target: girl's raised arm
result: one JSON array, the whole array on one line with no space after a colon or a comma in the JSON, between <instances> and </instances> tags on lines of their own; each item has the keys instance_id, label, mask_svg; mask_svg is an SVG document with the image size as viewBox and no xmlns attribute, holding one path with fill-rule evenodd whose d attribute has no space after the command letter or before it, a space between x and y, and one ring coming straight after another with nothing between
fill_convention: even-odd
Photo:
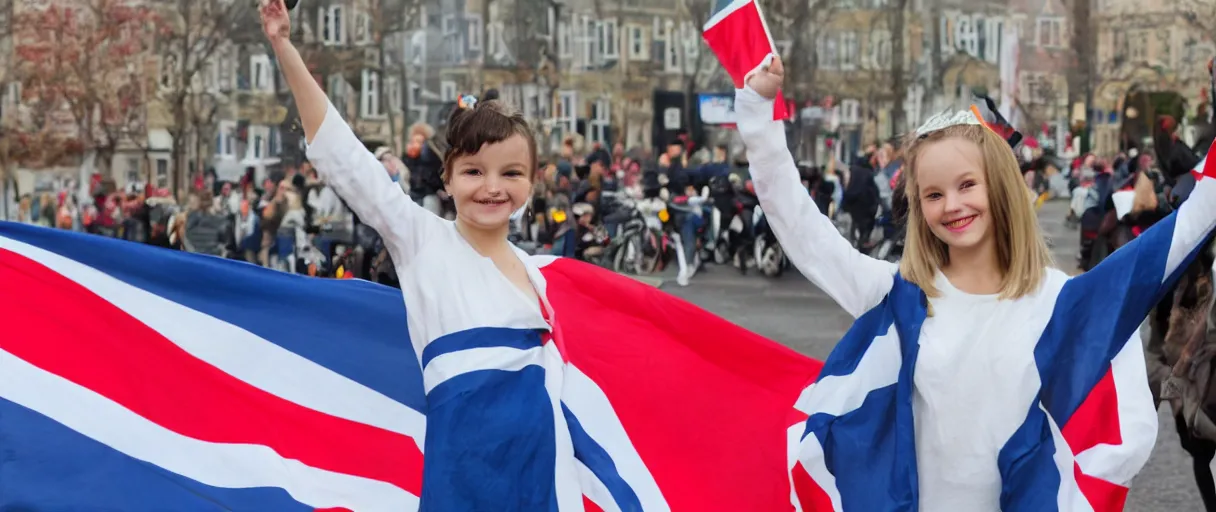
<instances>
[{"instance_id":1,"label":"girl's raised arm","mask_svg":"<svg viewBox=\"0 0 1216 512\"><path fill-rule=\"evenodd\" d=\"M403 261L415 253L430 231L442 221L416 204L392 181L383 165L354 134L313 77L296 49L289 40L289 19L282 0L268 0L261 8L262 24L297 106L308 145L307 156L318 172L359 217L361 221L372 227L385 241L396 261Z\"/></svg>"},{"instance_id":2,"label":"girl's raised arm","mask_svg":"<svg viewBox=\"0 0 1216 512\"><path fill-rule=\"evenodd\" d=\"M858 317L882 301L892 286L897 265L861 254L840 234L831 220L822 214L801 182L796 166L787 147L783 122L772 120L774 100L767 94L763 95L749 85L736 92L735 106L738 129L746 145L751 177L764 214L791 261L803 274L853 316ZM771 69L779 69L780 61L775 59Z\"/></svg>"},{"instance_id":3,"label":"girl's raised arm","mask_svg":"<svg viewBox=\"0 0 1216 512\"><path fill-rule=\"evenodd\" d=\"M1054 343L1042 345L1044 361L1066 361L1071 365L1070 382L1053 383L1058 395L1049 399L1061 405L1047 404L1049 409L1063 406L1066 410L1080 403L1090 386L1106 372L1112 359L1135 333L1149 312L1174 285L1205 245L1216 224L1216 159L1208 159L1200 164L1203 172L1190 196L1177 211L1158 222L1131 242L1115 251L1092 270L1069 280L1058 295L1044 338Z\"/></svg>"}]
</instances>

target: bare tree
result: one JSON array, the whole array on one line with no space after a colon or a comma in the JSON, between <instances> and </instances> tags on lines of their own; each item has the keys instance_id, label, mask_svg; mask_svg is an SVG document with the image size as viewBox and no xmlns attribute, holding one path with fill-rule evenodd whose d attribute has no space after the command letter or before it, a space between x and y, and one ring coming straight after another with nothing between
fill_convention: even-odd
<instances>
[{"instance_id":1,"label":"bare tree","mask_svg":"<svg viewBox=\"0 0 1216 512\"><path fill-rule=\"evenodd\" d=\"M766 18L775 41L778 45L787 71L786 88L797 97L805 97L813 94L819 63L818 44L835 11L835 2L831 0L776 0L767 4Z\"/></svg>"},{"instance_id":2,"label":"bare tree","mask_svg":"<svg viewBox=\"0 0 1216 512\"><path fill-rule=\"evenodd\" d=\"M171 190L179 190L185 181L187 138L195 132L200 140L205 138L198 130L214 123L215 110L222 99L217 88L212 90L206 83L212 66L227 65L224 61L232 58L233 38L240 33L261 36L252 2L224 0L175 0L160 4L161 10L156 24L158 53L162 56L157 86L159 95L172 120L167 130L172 138L171 158L174 170L170 183Z\"/></svg>"},{"instance_id":3,"label":"bare tree","mask_svg":"<svg viewBox=\"0 0 1216 512\"><path fill-rule=\"evenodd\" d=\"M62 156L94 153L102 170L108 174L112 157L123 142L137 144L143 129L142 113L144 100L141 76L143 59L150 41L148 25L152 17L148 10L117 0L83 0L69 5L50 5L20 10L15 17L18 63L14 70L14 78L23 85L25 113L21 123L28 142L40 144L38 156L27 152L26 157L49 163Z\"/></svg>"},{"instance_id":4,"label":"bare tree","mask_svg":"<svg viewBox=\"0 0 1216 512\"><path fill-rule=\"evenodd\" d=\"M907 39L910 33L907 29L908 8L909 0L891 0L887 14L891 28L891 53L892 57L891 70L891 88L893 108L892 113L892 125L897 129L906 126L906 114L904 100L907 96L910 74L907 68Z\"/></svg>"},{"instance_id":5,"label":"bare tree","mask_svg":"<svg viewBox=\"0 0 1216 512\"><path fill-rule=\"evenodd\" d=\"M709 19L714 0L682 0L675 30L681 36L668 38L668 44L678 44L681 82L685 100L683 126L691 128L695 109L695 95L704 85L704 81L715 74L720 67L712 53L699 35L700 27Z\"/></svg>"},{"instance_id":6,"label":"bare tree","mask_svg":"<svg viewBox=\"0 0 1216 512\"><path fill-rule=\"evenodd\" d=\"M397 132L398 118L405 124L408 106L404 100L408 95L402 91L409 88L409 67L404 60L403 48L408 34L423 24L419 24L422 0L371 0L372 36L379 50L379 81L381 108L386 112L389 129L390 145L398 155L402 148L398 146L400 142ZM393 98L403 99L395 104ZM388 80L387 77L396 77L396 80Z\"/></svg>"},{"instance_id":7,"label":"bare tree","mask_svg":"<svg viewBox=\"0 0 1216 512\"><path fill-rule=\"evenodd\" d=\"M766 4L765 16L786 67L785 94L795 99L810 99L819 92L816 88L819 68L820 44L835 13L836 2L832 0L776 0ZM813 148L813 141L819 136L819 123L803 121L799 116L796 120L793 151L803 155L805 148Z\"/></svg>"},{"instance_id":8,"label":"bare tree","mask_svg":"<svg viewBox=\"0 0 1216 512\"><path fill-rule=\"evenodd\" d=\"M1072 8L1072 47L1075 54L1075 64L1068 69L1067 79L1069 111L1074 103L1082 103L1088 113L1092 107L1095 83L1097 36L1091 17L1091 2L1074 0ZM1092 132L1086 119L1079 150L1083 153L1089 152L1091 145L1090 136Z\"/></svg>"}]
</instances>

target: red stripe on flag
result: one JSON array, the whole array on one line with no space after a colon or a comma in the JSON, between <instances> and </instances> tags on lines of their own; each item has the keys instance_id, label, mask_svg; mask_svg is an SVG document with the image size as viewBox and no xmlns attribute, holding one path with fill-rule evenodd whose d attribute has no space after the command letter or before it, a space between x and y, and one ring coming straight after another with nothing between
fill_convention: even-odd
<instances>
[{"instance_id":1,"label":"red stripe on flag","mask_svg":"<svg viewBox=\"0 0 1216 512\"><path fill-rule=\"evenodd\" d=\"M1080 490L1089 502L1094 512L1123 512L1129 489L1092 476L1087 475L1081 472L1079 465L1074 462L1074 475Z\"/></svg>"},{"instance_id":2,"label":"red stripe on flag","mask_svg":"<svg viewBox=\"0 0 1216 512\"><path fill-rule=\"evenodd\" d=\"M1075 455L1100 444L1118 445L1122 444L1119 421L1118 400L1113 371L1110 368L1061 429L1061 433Z\"/></svg>"},{"instance_id":3,"label":"red stripe on flag","mask_svg":"<svg viewBox=\"0 0 1216 512\"><path fill-rule=\"evenodd\" d=\"M1209 148L1208 157L1204 162L1204 166L1202 170L1202 176L1210 178L1216 178L1216 158L1212 158L1213 153L1213 149L1216 149L1216 142L1215 140Z\"/></svg>"},{"instance_id":4,"label":"red stripe on flag","mask_svg":"<svg viewBox=\"0 0 1216 512\"><path fill-rule=\"evenodd\" d=\"M602 508L595 503L588 497L584 495L583 500L584 512L604 512Z\"/></svg>"},{"instance_id":5,"label":"red stripe on flag","mask_svg":"<svg viewBox=\"0 0 1216 512\"><path fill-rule=\"evenodd\" d=\"M316 468L388 482L416 495L421 492L422 454L410 437L329 415L295 404L255 387L197 359L148 326L77 283L32 260L0 248L0 281L16 293L0 293L0 322L8 332L0 338L0 347L25 361L100 394L163 427L191 438L218 443L266 445L282 456Z\"/></svg>"},{"instance_id":6,"label":"red stripe on flag","mask_svg":"<svg viewBox=\"0 0 1216 512\"><path fill-rule=\"evenodd\" d=\"M789 510L790 504L787 434L791 409L800 393L821 368L822 364L719 318L691 304L649 286L585 263L560 259L542 268L549 298L562 325L570 361L603 389L634 447L653 476L672 510ZM578 321L594 316L595 321Z\"/></svg>"},{"instance_id":7,"label":"red stripe on flag","mask_svg":"<svg viewBox=\"0 0 1216 512\"><path fill-rule=\"evenodd\" d=\"M792 470L792 480L799 504L803 512L812 512L833 511L833 505L829 496L818 483L813 480L799 461Z\"/></svg>"}]
</instances>

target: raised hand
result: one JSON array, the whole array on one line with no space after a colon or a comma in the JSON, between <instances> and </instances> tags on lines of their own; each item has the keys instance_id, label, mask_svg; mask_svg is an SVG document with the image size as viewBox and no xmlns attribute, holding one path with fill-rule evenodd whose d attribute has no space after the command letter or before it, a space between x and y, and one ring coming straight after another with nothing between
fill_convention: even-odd
<instances>
[{"instance_id":1,"label":"raised hand","mask_svg":"<svg viewBox=\"0 0 1216 512\"><path fill-rule=\"evenodd\" d=\"M271 42L278 40L282 40L287 41L290 37L290 22L287 10L283 0L261 0L259 9L264 33Z\"/></svg>"},{"instance_id":2,"label":"raised hand","mask_svg":"<svg viewBox=\"0 0 1216 512\"><path fill-rule=\"evenodd\" d=\"M780 57L774 55L770 63L762 66L748 75L746 84L766 99L774 99L783 82L784 74L784 68Z\"/></svg>"}]
</instances>

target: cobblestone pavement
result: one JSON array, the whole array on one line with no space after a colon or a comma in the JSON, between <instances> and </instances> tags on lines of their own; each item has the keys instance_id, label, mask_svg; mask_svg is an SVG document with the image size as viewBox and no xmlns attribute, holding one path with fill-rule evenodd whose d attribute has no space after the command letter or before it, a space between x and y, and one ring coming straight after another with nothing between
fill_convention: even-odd
<instances>
[{"instance_id":1,"label":"cobblestone pavement","mask_svg":"<svg viewBox=\"0 0 1216 512\"><path fill-rule=\"evenodd\" d=\"M662 288L742 326L785 344L812 357L823 359L850 325L852 319L821 291L809 283L793 268L780 279L768 279L755 275L742 276L732 268L711 266L707 272L697 274L688 288L675 286L674 279L664 281ZM1130 512L1149 511L1192 512L1202 511L1203 507L1193 482L1190 457L1180 448L1168 406L1162 406L1157 444L1151 458L1133 483L1126 510ZM1071 273L1075 268L1075 257L1078 247L1078 237L1075 230L1067 229L1063 221L1067 206L1066 201L1053 201L1045 204L1040 212L1040 221L1052 244L1057 266Z\"/></svg>"}]
</instances>

